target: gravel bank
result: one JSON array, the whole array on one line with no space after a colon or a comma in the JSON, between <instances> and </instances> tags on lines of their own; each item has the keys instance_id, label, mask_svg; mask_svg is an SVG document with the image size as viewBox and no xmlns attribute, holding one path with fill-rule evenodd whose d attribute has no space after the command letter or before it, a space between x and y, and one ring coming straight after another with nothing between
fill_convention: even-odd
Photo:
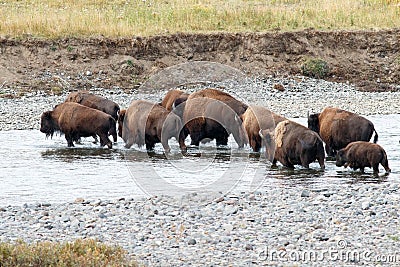
<instances>
[{"instance_id":1,"label":"gravel bank","mask_svg":"<svg viewBox=\"0 0 400 267\"><path fill-rule=\"evenodd\" d=\"M294 77L292 78L271 78L266 80L252 79L237 81L228 81L204 85L197 87L186 88L189 92L206 87L214 87L221 88L249 104L263 105L287 117L306 117L308 112L318 112L328 105L335 106L364 115L381 114L395 114L400 112L400 91L392 92L358 92L352 85L336 83L302 77ZM39 129L40 122L40 116L43 111L52 109L54 105L64 101L68 92L57 96L48 94L42 91L25 93L22 97L12 99L6 98L0 98L0 130L25 129ZM122 108L126 108L133 99L145 99L157 102L161 100L167 91L144 93L139 90L133 90L130 94L119 88L115 89L95 89L91 92L107 97L118 103ZM14 96L19 94L15 91L5 89L2 95ZM284 91L273 89L276 84L283 85Z\"/></svg>"},{"instance_id":2,"label":"gravel bank","mask_svg":"<svg viewBox=\"0 0 400 267\"><path fill-rule=\"evenodd\" d=\"M168 196L148 199L90 200L78 199L74 202L57 205L47 203L29 204L17 207L9 206L0 208L0 241L10 241L21 239L31 242L46 240L57 241L73 240L77 238L96 238L103 242L120 245L126 249L142 263L149 266L252 266L279 265L283 266L302 265L306 266L323 264L344 266L353 264L358 265L375 266L381 264L395 265L400 263L399 239L400 193L399 184L384 184L354 184L347 187L337 187L333 185L313 190L305 188L271 188L266 192L257 192L248 194L232 195L221 198L207 205L195 205L200 199L193 195L180 200L176 199L177 206L165 205L163 201L173 202Z\"/></svg>"},{"instance_id":3,"label":"gravel bank","mask_svg":"<svg viewBox=\"0 0 400 267\"><path fill-rule=\"evenodd\" d=\"M96 199L90 200L78 199L69 203L55 204L51 202L0 207L0 241L12 241L20 239L30 242L47 240L54 241L64 241L79 238L95 238L101 241L122 246L132 255L145 265L154 266L262 266L335 265L398 265L400 261L399 235L400 203L400 186L398 182L385 182L373 184L345 184L335 185L327 183L325 188L312 189L305 186L293 187L270 187L266 190L225 196L204 206L201 196L189 195L181 199L164 196L148 199ZM300 77L263 80L251 79L239 82L232 81L208 85L221 87L246 102L263 105L287 117L305 117L308 112L316 112L328 105L336 106L365 115L398 113L400 102L400 92L371 93L359 92L350 85L333 83ZM23 129L38 129L40 115L65 99L67 92L55 97L42 92L36 92L14 99L0 98L0 130ZM104 90L99 89L92 92L111 98L125 109L133 99L161 100L165 92L146 94L135 91L128 94L121 89ZM283 84L284 92L273 89L275 84ZM18 94L7 90L6 94ZM177 204L168 206L165 202Z\"/></svg>"}]
</instances>

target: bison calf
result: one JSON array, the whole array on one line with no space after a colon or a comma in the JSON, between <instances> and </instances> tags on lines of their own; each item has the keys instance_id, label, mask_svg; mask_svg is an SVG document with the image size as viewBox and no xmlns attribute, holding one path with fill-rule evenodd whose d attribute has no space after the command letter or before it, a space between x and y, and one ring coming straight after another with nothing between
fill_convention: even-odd
<instances>
[{"instance_id":1,"label":"bison calf","mask_svg":"<svg viewBox=\"0 0 400 267\"><path fill-rule=\"evenodd\" d=\"M87 137L97 135L100 137L100 144L102 147L106 145L110 148L112 148L112 142L109 140L108 135L116 135L116 122L113 117L101 111L71 102L66 102L56 106L53 110L44 112L41 117L41 126L40 131L46 134L46 136L52 136L56 131L63 132L68 143L68 147L73 147L73 141L77 140L81 137Z\"/></svg>"},{"instance_id":2,"label":"bison calf","mask_svg":"<svg viewBox=\"0 0 400 267\"><path fill-rule=\"evenodd\" d=\"M344 148L338 151L336 158L336 166L341 167L341 166L353 168L355 170L359 168L363 174L365 167L373 168L374 175L378 175L379 171L379 163L383 166L387 174L392 171L389 167L386 152L380 145L363 141L357 141L349 144Z\"/></svg>"}]
</instances>

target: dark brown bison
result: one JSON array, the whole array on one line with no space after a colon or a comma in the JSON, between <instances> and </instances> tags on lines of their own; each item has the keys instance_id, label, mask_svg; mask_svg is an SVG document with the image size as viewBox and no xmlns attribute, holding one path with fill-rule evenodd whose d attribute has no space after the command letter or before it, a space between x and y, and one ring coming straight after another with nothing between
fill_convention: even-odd
<instances>
[{"instance_id":1,"label":"dark brown bison","mask_svg":"<svg viewBox=\"0 0 400 267\"><path fill-rule=\"evenodd\" d=\"M264 140L266 145L266 155L272 162L275 166L278 160L280 162L285 166L289 168L294 168L294 165L300 165L306 168L309 168L309 164L317 160L322 170L326 167L324 161L325 155L322 141L318 134L310 130L304 126L290 120L286 120L278 123L274 131L262 130L261 129L260 134Z\"/></svg>"},{"instance_id":2,"label":"dark brown bison","mask_svg":"<svg viewBox=\"0 0 400 267\"><path fill-rule=\"evenodd\" d=\"M341 167L341 166L353 168L355 170L360 169L363 174L365 167L373 168L374 175L378 175L379 171L379 163L383 166L386 172L387 173L391 172L388 163L387 155L384 149L380 145L363 141L359 141L348 144L345 148L338 150L336 158L336 166Z\"/></svg>"},{"instance_id":3,"label":"dark brown bison","mask_svg":"<svg viewBox=\"0 0 400 267\"><path fill-rule=\"evenodd\" d=\"M101 111L71 102L66 102L56 106L53 110L44 112L41 117L41 126L40 131L46 134L46 136L53 136L54 132L58 131L64 134L68 143L68 147L74 147L73 141L77 140L81 137L85 137L98 135L100 138L100 144L102 147L106 145L110 148L112 148L112 143L107 136L116 134L116 120L111 116Z\"/></svg>"},{"instance_id":4,"label":"dark brown bison","mask_svg":"<svg viewBox=\"0 0 400 267\"><path fill-rule=\"evenodd\" d=\"M65 101L66 102L74 102L92 108L102 111L110 115L116 120L118 119L118 114L120 110L120 109L119 105L112 101L108 99L93 94L88 92L89 91L76 91L78 92L73 92L68 95ZM113 137L115 143L117 140L117 135L116 135L114 136Z\"/></svg>"},{"instance_id":5,"label":"dark brown bison","mask_svg":"<svg viewBox=\"0 0 400 267\"><path fill-rule=\"evenodd\" d=\"M239 147L243 147L247 142L247 136L243 127L242 122L239 116L243 114L247 108L245 104L226 93L216 89L204 89L197 92L190 94L185 104L183 115L183 119L186 131L183 136L186 137L189 133L192 141L191 144L198 146L200 141L216 139L216 145L227 145L229 135L232 133L236 142L238 143ZM181 138L180 142L181 144L185 141Z\"/></svg>"},{"instance_id":6,"label":"dark brown bison","mask_svg":"<svg viewBox=\"0 0 400 267\"><path fill-rule=\"evenodd\" d=\"M172 111L174 107L176 107L187 100L189 94L183 91L175 89L168 91L161 103L162 106L165 107L168 111Z\"/></svg>"},{"instance_id":7,"label":"dark brown bison","mask_svg":"<svg viewBox=\"0 0 400 267\"><path fill-rule=\"evenodd\" d=\"M320 134L320 135L326 146L325 149L328 156L335 156L338 150L344 148L350 143L356 141L369 141L375 131L374 143L376 143L378 139L378 135L372 122L361 116L341 109L330 107L326 107L321 113L313 114L308 116L308 128Z\"/></svg>"},{"instance_id":8,"label":"dark brown bison","mask_svg":"<svg viewBox=\"0 0 400 267\"><path fill-rule=\"evenodd\" d=\"M259 136L260 129L265 129L274 130L276 125L280 122L286 120L286 118L275 113L264 107L253 105L248 107L248 108L244 114L242 114L241 118L243 122L243 125L247 133L250 147L252 148L254 152L259 152L261 148L262 144L262 140L260 134Z\"/></svg>"},{"instance_id":9,"label":"dark brown bison","mask_svg":"<svg viewBox=\"0 0 400 267\"><path fill-rule=\"evenodd\" d=\"M132 102L127 110L123 114L121 120L123 121L122 126L122 137L128 149L134 144L141 146L146 145L146 150L152 150L156 143L162 143L164 149L167 154L170 150L168 143L169 138L175 137L178 141L182 128L182 123L180 118L175 114L169 111L160 105L152 103L148 101L141 100L137 100ZM181 146L181 151L186 151L186 146Z\"/></svg>"},{"instance_id":10,"label":"dark brown bison","mask_svg":"<svg viewBox=\"0 0 400 267\"><path fill-rule=\"evenodd\" d=\"M118 137L119 135L122 139L122 132L123 124L126 112L126 110L124 109L122 110L120 110L118 117Z\"/></svg>"}]
</instances>

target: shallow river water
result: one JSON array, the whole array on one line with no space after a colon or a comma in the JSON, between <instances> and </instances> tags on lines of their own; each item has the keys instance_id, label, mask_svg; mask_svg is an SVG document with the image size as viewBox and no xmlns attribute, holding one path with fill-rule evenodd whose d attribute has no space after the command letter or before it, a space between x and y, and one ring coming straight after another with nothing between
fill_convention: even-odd
<instances>
[{"instance_id":1,"label":"shallow river water","mask_svg":"<svg viewBox=\"0 0 400 267\"><path fill-rule=\"evenodd\" d=\"M170 140L172 154L165 156L162 152L161 145L157 146L153 154L137 148L125 149L121 139L115 144L113 149L99 148L98 144L93 144L91 138L87 138L74 148L67 148L64 136L56 136L47 139L39 130L0 131L0 137L3 142L0 148L0 184L0 206L39 202L44 203L70 202L77 198L96 199L134 198L160 194L173 195L192 192L201 193L216 192L216 194L255 191L253 190L266 191L271 187L282 186L302 186L316 189L325 187L329 184L345 185L349 183L388 183L400 180L400 115L376 115L367 117L374 123L379 135L379 143L387 152L392 173L387 176L383 175L384 171L380 165L380 177L373 177L371 169L366 168L366 175L352 170L336 167L333 161L327 161L325 171L321 171L317 163L311 164L311 170L298 167L294 170L283 168L272 169L269 162L257 153L251 153L250 149L238 150L234 141L230 139L229 148L215 149L213 143L204 144L197 148L190 148L188 157L180 155L176 140ZM293 119L305 125L306 118Z\"/></svg>"}]
</instances>

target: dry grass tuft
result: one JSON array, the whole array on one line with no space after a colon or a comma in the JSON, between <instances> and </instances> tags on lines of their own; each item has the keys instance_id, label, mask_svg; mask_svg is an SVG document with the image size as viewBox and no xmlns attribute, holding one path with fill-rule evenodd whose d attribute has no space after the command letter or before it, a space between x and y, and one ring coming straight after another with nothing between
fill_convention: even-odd
<instances>
[{"instance_id":1,"label":"dry grass tuft","mask_svg":"<svg viewBox=\"0 0 400 267\"><path fill-rule=\"evenodd\" d=\"M108 246L90 239L86 240L79 239L71 243L65 243L41 242L33 244L28 244L21 241L14 243L0 243L0 266L138 266L137 262L127 259L126 251L119 247Z\"/></svg>"}]
</instances>

